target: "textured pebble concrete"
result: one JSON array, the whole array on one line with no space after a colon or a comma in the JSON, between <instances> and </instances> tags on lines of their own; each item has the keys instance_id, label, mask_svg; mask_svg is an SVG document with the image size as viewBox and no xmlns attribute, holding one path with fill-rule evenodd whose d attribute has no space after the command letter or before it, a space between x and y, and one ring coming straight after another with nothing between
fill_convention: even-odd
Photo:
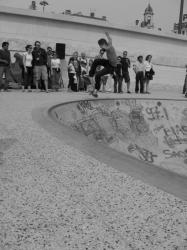
<instances>
[{"instance_id":1,"label":"textured pebble concrete","mask_svg":"<svg viewBox=\"0 0 187 250\"><path fill-rule=\"evenodd\" d=\"M187 249L187 202L141 181L115 169L82 152L72 145L68 145L62 140L55 137L33 119L32 114L35 110L43 108L45 109L59 103L87 98L91 98L85 93L26 93L12 91L8 93L0 92L0 206L0 250L7 250L85 250L98 250L111 249L124 250L133 249L160 250L164 249L171 250L177 249L182 250ZM160 92L154 92L150 97L163 98L166 93ZM183 98L180 93L167 93L167 97L174 98ZM102 98L114 97L114 94L102 94ZM116 96L126 98L126 94Z\"/></svg>"}]
</instances>

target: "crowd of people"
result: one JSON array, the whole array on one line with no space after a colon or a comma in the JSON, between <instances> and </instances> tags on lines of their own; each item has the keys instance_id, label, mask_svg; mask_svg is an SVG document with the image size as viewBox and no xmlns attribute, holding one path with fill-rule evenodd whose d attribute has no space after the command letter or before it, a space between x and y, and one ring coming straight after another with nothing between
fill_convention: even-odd
<instances>
[{"instance_id":1,"label":"crowd of people","mask_svg":"<svg viewBox=\"0 0 187 250\"><path fill-rule=\"evenodd\" d=\"M114 48L112 44L112 40L108 33L106 33L108 40L104 39L100 39L98 42L100 49L99 54L93 59L87 60L85 53L81 53L81 57L78 59L78 52L75 52L69 60L68 68L69 82L68 87L69 91L74 91L87 90L90 85L94 86L92 93L96 97L98 91L105 91L107 82L109 75L111 75L113 79L114 83L114 93L123 93L123 87L122 89L123 79L126 84L127 93L130 94L130 80L129 69L131 65L130 59L127 57L129 52L125 51L123 52L122 56L117 56ZM149 94L149 83L155 73L151 62L152 56L148 55L145 59L145 63L143 60L143 56L139 56L136 63L133 65L133 69L136 75L135 93L144 93Z\"/></svg>"},{"instance_id":2,"label":"crowd of people","mask_svg":"<svg viewBox=\"0 0 187 250\"><path fill-rule=\"evenodd\" d=\"M106 31L106 34L107 39L101 38L98 42L100 49L99 53L93 58L87 58L86 54L83 52L79 55L77 51L69 58L67 69L69 79L68 86L68 91L86 91L96 97L98 96L98 91L105 92L107 82L110 76L113 80L113 93L123 93L124 88L123 85L123 80L126 84L126 92L130 94L131 81L130 79L129 68L131 68L131 62L128 56L128 52L124 51L119 57L117 55L110 36ZM33 46L29 44L25 46L25 51L21 56L17 53L14 55L17 61L19 57L19 63L22 73L22 92L26 91L30 92L34 88L38 90L43 88L46 92L50 89L57 91L63 87L61 60L59 58L57 53L48 46L46 50L41 47L40 41L36 41ZM150 93L149 88L149 84L155 73L151 62L152 58L152 55L147 55L144 60L143 56L139 55L136 62L132 66L135 73L135 93L148 94ZM3 42L0 52L0 88L7 92L9 83L8 74L12 74L10 69L11 59L8 42ZM183 92L186 98L187 96L187 72L183 88ZM186 73L187 71L187 65L186 67Z\"/></svg>"},{"instance_id":3,"label":"crowd of people","mask_svg":"<svg viewBox=\"0 0 187 250\"><path fill-rule=\"evenodd\" d=\"M43 88L47 93L49 88L58 91L58 89L62 87L63 84L61 72L61 62L55 50L54 52L51 47L47 47L47 50L41 48L41 43L38 41L36 41L33 49L33 46L29 44L25 46L25 51L21 56L19 53L15 53L14 56L18 65L20 68L22 77L21 81L22 87L22 91L28 90L30 92L34 88L38 90ZM2 42L2 48L0 51L0 88L7 92L9 81L9 74L14 80L15 78L10 66L11 62L11 57L9 49L9 42Z\"/></svg>"}]
</instances>

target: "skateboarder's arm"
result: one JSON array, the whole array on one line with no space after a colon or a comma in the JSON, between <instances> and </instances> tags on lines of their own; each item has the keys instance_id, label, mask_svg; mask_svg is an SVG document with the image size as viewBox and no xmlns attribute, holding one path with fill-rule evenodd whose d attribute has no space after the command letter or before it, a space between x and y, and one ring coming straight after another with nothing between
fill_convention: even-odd
<instances>
[{"instance_id":1,"label":"skateboarder's arm","mask_svg":"<svg viewBox=\"0 0 187 250\"><path fill-rule=\"evenodd\" d=\"M111 45L112 45L112 39L107 31L106 33L105 31L105 34L108 40L108 44Z\"/></svg>"}]
</instances>

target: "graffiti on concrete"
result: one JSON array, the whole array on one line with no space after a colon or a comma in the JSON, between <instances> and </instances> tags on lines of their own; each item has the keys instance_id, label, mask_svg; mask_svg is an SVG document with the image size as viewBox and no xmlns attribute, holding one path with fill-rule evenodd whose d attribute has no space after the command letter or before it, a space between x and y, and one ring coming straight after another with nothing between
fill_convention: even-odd
<instances>
[{"instance_id":1,"label":"graffiti on concrete","mask_svg":"<svg viewBox=\"0 0 187 250\"><path fill-rule=\"evenodd\" d=\"M146 149L138 146L139 145L133 144L135 145L131 144L128 146L128 150L131 154L133 152L137 152L138 154L139 159L140 159L147 162L152 163L154 163L154 158L159 156L157 156L157 155Z\"/></svg>"},{"instance_id":2,"label":"graffiti on concrete","mask_svg":"<svg viewBox=\"0 0 187 250\"><path fill-rule=\"evenodd\" d=\"M182 127L178 125L174 125L176 126L171 126L168 128L163 128L164 136L164 142L170 147L174 147L175 145L182 144L187 144L187 137L184 137L185 133L186 134L184 126Z\"/></svg>"},{"instance_id":3,"label":"graffiti on concrete","mask_svg":"<svg viewBox=\"0 0 187 250\"><path fill-rule=\"evenodd\" d=\"M153 121L154 120L158 120L165 119L169 120L169 116L166 108L162 106L162 104L159 100L155 106L151 107L147 107L145 110L149 117L148 118L148 119Z\"/></svg>"},{"instance_id":4,"label":"graffiti on concrete","mask_svg":"<svg viewBox=\"0 0 187 250\"><path fill-rule=\"evenodd\" d=\"M183 152L182 150L178 151L177 151L166 149L167 150L163 150L163 152L166 157L166 159L175 158L182 158L186 159L187 157L187 150L186 148Z\"/></svg>"},{"instance_id":5,"label":"graffiti on concrete","mask_svg":"<svg viewBox=\"0 0 187 250\"><path fill-rule=\"evenodd\" d=\"M139 135L147 133L149 130L149 126L148 124L144 118L144 116L142 112L143 107L141 106L135 106L132 110L129 115L130 118L132 131L139 134Z\"/></svg>"},{"instance_id":6,"label":"graffiti on concrete","mask_svg":"<svg viewBox=\"0 0 187 250\"><path fill-rule=\"evenodd\" d=\"M169 167L170 164L186 166L187 159L186 155L187 133L187 110L185 102L163 101L153 100L122 99L118 100L93 100L80 101L76 103L72 103L65 106L60 107L60 111L56 110L54 111L54 115L60 122L94 140L104 142L110 147L123 153L129 154L143 161ZM187 169L184 169L184 172L187 176Z\"/></svg>"}]
</instances>

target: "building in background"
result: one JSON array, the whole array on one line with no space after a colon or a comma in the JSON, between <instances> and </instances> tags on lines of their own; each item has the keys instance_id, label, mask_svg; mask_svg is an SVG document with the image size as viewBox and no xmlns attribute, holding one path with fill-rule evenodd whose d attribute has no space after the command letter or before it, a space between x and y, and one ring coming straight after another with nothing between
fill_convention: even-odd
<instances>
[{"instance_id":1,"label":"building in background","mask_svg":"<svg viewBox=\"0 0 187 250\"><path fill-rule=\"evenodd\" d=\"M38 9L37 8L36 1L32 1L29 7L29 9L34 10Z\"/></svg>"},{"instance_id":2,"label":"building in background","mask_svg":"<svg viewBox=\"0 0 187 250\"><path fill-rule=\"evenodd\" d=\"M140 26L144 28L152 29L154 28L153 17L154 14L153 9L150 4L150 2L145 10L144 15L144 19L141 23Z\"/></svg>"},{"instance_id":3,"label":"building in background","mask_svg":"<svg viewBox=\"0 0 187 250\"><path fill-rule=\"evenodd\" d=\"M95 12L91 11L90 14L91 15L85 15L81 12L72 13L72 11L70 10L64 10L66 11L62 12L62 14L74 16L77 16L85 18L97 19L98 20L107 21L107 17L106 16L98 17L95 16Z\"/></svg>"},{"instance_id":4,"label":"building in background","mask_svg":"<svg viewBox=\"0 0 187 250\"><path fill-rule=\"evenodd\" d=\"M181 34L183 35L187 35L187 14L183 14L183 19L181 27ZM174 23L173 33L174 31L174 33L178 33L179 27L179 23Z\"/></svg>"}]
</instances>

